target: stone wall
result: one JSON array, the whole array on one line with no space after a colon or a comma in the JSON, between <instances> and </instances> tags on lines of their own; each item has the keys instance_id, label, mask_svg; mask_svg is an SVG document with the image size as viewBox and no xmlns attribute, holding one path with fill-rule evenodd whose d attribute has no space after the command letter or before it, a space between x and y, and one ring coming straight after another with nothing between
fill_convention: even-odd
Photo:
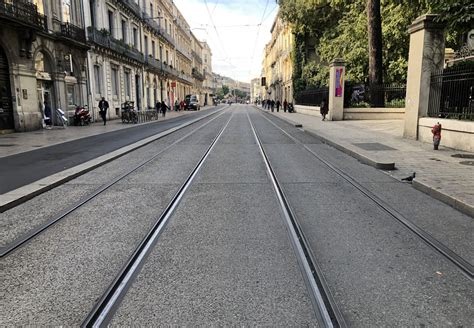
<instances>
[{"instance_id":1,"label":"stone wall","mask_svg":"<svg viewBox=\"0 0 474 328\"><path fill-rule=\"evenodd\" d=\"M419 118L418 131L419 140L429 143L432 143L432 136L431 129L438 121L442 126L442 134L441 145L447 147L461 150L469 152L474 152L474 122L453 120L449 119L427 118Z\"/></svg>"}]
</instances>

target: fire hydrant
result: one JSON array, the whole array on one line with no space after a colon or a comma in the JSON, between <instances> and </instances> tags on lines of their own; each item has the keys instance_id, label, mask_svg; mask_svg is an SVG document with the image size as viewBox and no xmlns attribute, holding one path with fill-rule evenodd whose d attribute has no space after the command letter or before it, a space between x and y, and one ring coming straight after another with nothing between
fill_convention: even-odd
<instances>
[{"instance_id":1,"label":"fire hydrant","mask_svg":"<svg viewBox=\"0 0 474 328\"><path fill-rule=\"evenodd\" d=\"M434 150L438 150L439 144L440 144L442 127L440 123L438 122L433 126L431 131L433 135L433 142Z\"/></svg>"}]
</instances>

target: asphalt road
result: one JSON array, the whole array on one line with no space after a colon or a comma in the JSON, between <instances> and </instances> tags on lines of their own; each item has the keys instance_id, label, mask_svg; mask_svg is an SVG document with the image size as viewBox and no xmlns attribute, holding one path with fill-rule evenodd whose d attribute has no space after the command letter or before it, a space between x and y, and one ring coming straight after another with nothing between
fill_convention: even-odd
<instances>
[{"instance_id":1,"label":"asphalt road","mask_svg":"<svg viewBox=\"0 0 474 328\"><path fill-rule=\"evenodd\" d=\"M92 136L27 152L0 158L0 194L8 192L43 178L75 166L133 143L185 123L198 117L204 116L221 108L220 106L215 109L211 109L203 112L199 112L163 121L159 121L152 123Z\"/></svg>"},{"instance_id":2,"label":"asphalt road","mask_svg":"<svg viewBox=\"0 0 474 328\"><path fill-rule=\"evenodd\" d=\"M182 200L117 309L111 325L220 326L318 326L312 306L272 188L247 118L249 114L269 159L339 308L349 327L421 326L458 327L472 326L474 288L472 282L453 265L359 191L303 148L302 143L359 182L468 261L472 261L474 224L472 219L371 167L362 164L288 124L248 106L233 105L227 112L191 137L186 139L44 232L20 249L1 259L2 277L0 284L0 326L49 325L78 326L90 311L217 134L232 115L232 119ZM20 205L0 215L11 235L20 234L38 213L45 217L67 205L70 200L91 190L169 144L170 137L165 137ZM296 138L296 142L274 126L265 117ZM64 203L54 203L54 199L63 199Z\"/></svg>"}]
</instances>

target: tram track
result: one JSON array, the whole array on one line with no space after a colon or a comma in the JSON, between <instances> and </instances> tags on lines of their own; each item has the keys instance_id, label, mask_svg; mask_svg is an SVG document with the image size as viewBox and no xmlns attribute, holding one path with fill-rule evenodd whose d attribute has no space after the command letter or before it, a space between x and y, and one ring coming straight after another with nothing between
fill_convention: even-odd
<instances>
[{"instance_id":1,"label":"tram track","mask_svg":"<svg viewBox=\"0 0 474 328\"><path fill-rule=\"evenodd\" d=\"M203 119L215 114L216 116L187 133L183 136L150 157L107 182L102 185L72 205L60 211L41 224L18 237L6 245L0 248L0 258L5 257L30 241L67 216L95 198L99 195L141 168L153 161L159 156L206 126L226 113L225 108L221 110L204 117Z\"/></svg>"},{"instance_id":2,"label":"tram track","mask_svg":"<svg viewBox=\"0 0 474 328\"><path fill-rule=\"evenodd\" d=\"M345 320L334 299L331 293L318 262L314 256L287 198L267 155L263 147L263 143L258 135L248 113L247 115L253 134L266 167L272 185L285 218L285 222L288 229L289 237L294 248L312 301L317 314L318 319L323 326L328 328L333 327L347 327Z\"/></svg>"},{"instance_id":3,"label":"tram track","mask_svg":"<svg viewBox=\"0 0 474 328\"><path fill-rule=\"evenodd\" d=\"M474 280L474 266L466 260L440 241L418 226L395 209L386 202L374 194L348 174L323 158L306 145L294 137L263 114L261 112L259 115L287 136L294 142L302 147L318 160L350 184L385 212L419 238L443 257L450 262L466 276L470 281Z\"/></svg>"},{"instance_id":4,"label":"tram track","mask_svg":"<svg viewBox=\"0 0 474 328\"><path fill-rule=\"evenodd\" d=\"M216 144L229 124L233 116L232 113L230 117L201 158L174 196L165 209L157 219L152 227L135 250L132 255L89 314L82 324L81 327L99 327L106 326L111 319L120 302L124 295L143 265L147 256L153 248L162 232L198 173Z\"/></svg>"}]
</instances>

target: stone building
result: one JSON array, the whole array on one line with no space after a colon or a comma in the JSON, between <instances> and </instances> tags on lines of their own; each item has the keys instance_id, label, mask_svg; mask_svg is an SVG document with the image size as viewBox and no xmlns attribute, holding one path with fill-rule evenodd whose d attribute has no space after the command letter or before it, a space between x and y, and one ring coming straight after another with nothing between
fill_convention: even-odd
<instances>
[{"instance_id":1,"label":"stone building","mask_svg":"<svg viewBox=\"0 0 474 328\"><path fill-rule=\"evenodd\" d=\"M215 89L212 71L212 64L211 60L212 56L212 52L209 46L206 42L201 42L202 47L203 73L204 79L203 83L204 103L205 105L209 105L213 104L213 100Z\"/></svg>"},{"instance_id":2,"label":"stone building","mask_svg":"<svg viewBox=\"0 0 474 328\"><path fill-rule=\"evenodd\" d=\"M205 104L203 90L203 83L204 79L203 70L203 56L202 58L203 48L201 43L193 34L192 43L192 50L193 62L192 75L194 80L193 85L192 94L198 96L201 107Z\"/></svg>"},{"instance_id":3,"label":"stone building","mask_svg":"<svg viewBox=\"0 0 474 328\"><path fill-rule=\"evenodd\" d=\"M93 104L94 113L97 117L97 104L101 97L105 97L110 103L109 117L113 118L119 116L122 104L128 101L132 101L136 110L152 110L158 101L165 101L171 108L176 101L184 99L185 95L190 93L193 85L191 45L192 35L189 26L175 4L169 0L84 0L84 5L87 9L88 38L92 45L92 49L89 54L89 72L91 83L91 92L89 102Z\"/></svg>"},{"instance_id":4,"label":"stone building","mask_svg":"<svg viewBox=\"0 0 474 328\"><path fill-rule=\"evenodd\" d=\"M55 114L55 109L60 108L69 114L74 112L75 104L85 104L87 100L87 46L84 28L82 1L76 0L0 0L0 77L0 131L5 130L28 131L41 128L44 115L44 106L46 102L53 110L52 120L54 124L60 124L60 119Z\"/></svg>"},{"instance_id":5,"label":"stone building","mask_svg":"<svg viewBox=\"0 0 474 328\"><path fill-rule=\"evenodd\" d=\"M266 45L264 54L263 65L264 76L266 81L265 99L270 99L284 101L285 99L291 103L293 100L293 84L292 80L293 68L293 64L291 58L291 52L294 42L294 37L291 28L288 24L284 23L279 14L277 15L271 29L271 41Z\"/></svg>"}]
</instances>

